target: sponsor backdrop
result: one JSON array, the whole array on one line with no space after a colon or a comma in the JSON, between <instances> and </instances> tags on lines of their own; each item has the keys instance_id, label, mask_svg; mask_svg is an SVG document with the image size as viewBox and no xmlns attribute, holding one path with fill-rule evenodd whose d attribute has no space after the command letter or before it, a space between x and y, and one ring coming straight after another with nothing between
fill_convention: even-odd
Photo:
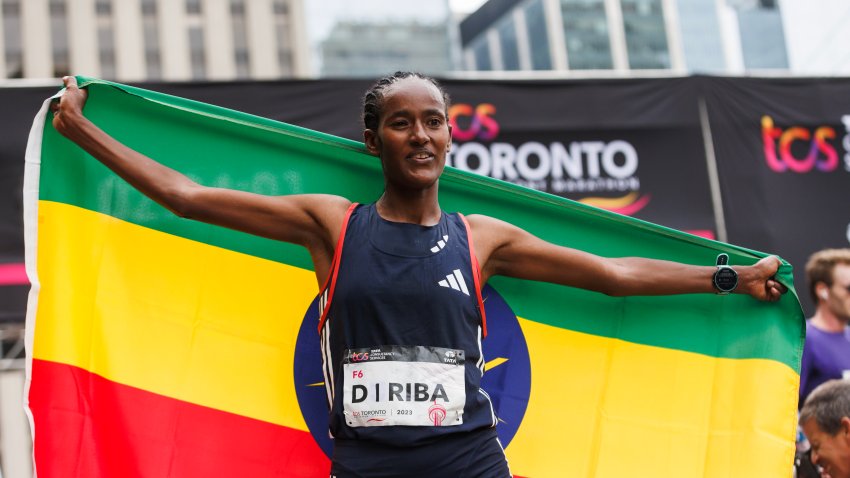
<instances>
[{"instance_id":1,"label":"sponsor backdrop","mask_svg":"<svg viewBox=\"0 0 850 478\"><path fill-rule=\"evenodd\" d=\"M716 152L726 223L730 241L760 250L777 252L794 264L798 290L805 291L804 268L809 254L824 247L850 247L850 80L840 79L803 80L730 79L712 78L704 87ZM811 300L807 292L800 295L807 311L812 312Z\"/></svg>"},{"instance_id":2,"label":"sponsor backdrop","mask_svg":"<svg viewBox=\"0 0 850 478\"><path fill-rule=\"evenodd\" d=\"M693 77L672 79L552 81L445 81L454 103L451 113L456 147L450 159L454 166L514 182L681 230L719 239L717 223L725 228L728 242L781 255L794 265L798 284L807 255L818 248L848 246L850 215L850 152L850 79L758 79ZM356 140L362 136L359 120L361 95L371 82L360 80L319 80L308 81L148 84L151 89L243 111ZM55 92L54 88L0 88L4 132L0 139L0 319L22 321L26 290L22 264L21 197L22 160L30 119L43 98ZM718 201L713 204L708 171L713 157L720 172ZM808 313L812 309L805 293L801 298ZM700 116L700 101L707 115Z\"/></svg>"},{"instance_id":3,"label":"sponsor backdrop","mask_svg":"<svg viewBox=\"0 0 850 478\"><path fill-rule=\"evenodd\" d=\"M52 129L46 103L34 125L26 160L25 195L28 268L35 284L28 312L28 404L35 426L35 465L39 477L88 476L262 476L327 477L330 452L318 354L316 284L309 256L302 248L175 217L133 189ZM658 477L788 476L792 464L803 318L794 288L777 303L762 303L745 296L704 294L662 297L613 297L568 287L496 277L483 289L490 333L482 346L486 370L482 380L499 418L498 432L516 476L539 477L571 475L601 478L651 474ZM153 92L114 84L93 83L86 114L121 141L207 184L271 194L332 192L362 202L376 199L383 185L379 162L357 142ZM481 213L504 219L553 242L612 257L629 254L704 264L725 251L736 264L751 264L765 255L451 168L441 178L441 199L445 209ZM579 136L582 162L600 167L583 179L621 174L629 160L628 137L611 134L591 147L585 134ZM543 148L504 142L500 168L533 171L547 162ZM777 279L791 286L791 266L783 263ZM538 163L523 158L523 148L538 148ZM440 293L458 293L437 283L430 284Z\"/></svg>"}]
</instances>

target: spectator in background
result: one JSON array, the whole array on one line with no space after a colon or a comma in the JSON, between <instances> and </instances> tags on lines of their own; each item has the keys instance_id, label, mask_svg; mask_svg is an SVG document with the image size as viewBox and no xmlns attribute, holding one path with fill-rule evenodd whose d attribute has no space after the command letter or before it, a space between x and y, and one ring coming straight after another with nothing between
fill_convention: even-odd
<instances>
[{"instance_id":1,"label":"spectator in background","mask_svg":"<svg viewBox=\"0 0 850 478\"><path fill-rule=\"evenodd\" d=\"M808 397L800 413L799 422L811 445L811 461L823 468L824 476L831 478L850 478L850 380L831 380L816 388Z\"/></svg>"},{"instance_id":2,"label":"spectator in background","mask_svg":"<svg viewBox=\"0 0 850 478\"><path fill-rule=\"evenodd\" d=\"M826 249L812 254L806 266L806 275L812 300L817 304L815 314L807 321L805 346L803 352L800 378L799 403L801 407L809 393L819 385L831 379L850 378L850 330L847 325L850 320L850 249Z\"/></svg>"}]
</instances>

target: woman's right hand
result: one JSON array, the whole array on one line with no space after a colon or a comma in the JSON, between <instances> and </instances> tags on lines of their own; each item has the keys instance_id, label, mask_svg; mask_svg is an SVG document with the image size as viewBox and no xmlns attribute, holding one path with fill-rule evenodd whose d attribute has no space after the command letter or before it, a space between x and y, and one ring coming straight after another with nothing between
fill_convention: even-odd
<instances>
[{"instance_id":1,"label":"woman's right hand","mask_svg":"<svg viewBox=\"0 0 850 478\"><path fill-rule=\"evenodd\" d=\"M75 76L67 76L63 78L63 82L66 89L60 97L53 101L51 105L51 110L54 114L53 121L53 127L61 134L68 137L75 121L80 118L87 98L87 91L78 87Z\"/></svg>"}]
</instances>

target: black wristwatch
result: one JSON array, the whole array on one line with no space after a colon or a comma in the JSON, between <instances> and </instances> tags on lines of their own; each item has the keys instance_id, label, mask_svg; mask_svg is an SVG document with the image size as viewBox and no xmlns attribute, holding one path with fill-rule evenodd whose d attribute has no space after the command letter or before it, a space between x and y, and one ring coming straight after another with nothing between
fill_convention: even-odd
<instances>
[{"instance_id":1,"label":"black wristwatch","mask_svg":"<svg viewBox=\"0 0 850 478\"><path fill-rule=\"evenodd\" d=\"M712 278L713 284L717 294L724 295L731 293L737 287L738 281L738 274L733 268L728 265L728 254L722 253L717 256L716 264L717 268Z\"/></svg>"}]
</instances>

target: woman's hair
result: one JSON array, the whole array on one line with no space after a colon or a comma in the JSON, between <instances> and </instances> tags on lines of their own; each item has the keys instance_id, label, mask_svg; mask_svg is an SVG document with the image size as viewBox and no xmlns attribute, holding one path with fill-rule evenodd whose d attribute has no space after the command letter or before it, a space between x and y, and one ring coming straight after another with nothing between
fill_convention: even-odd
<instances>
[{"instance_id":1,"label":"woman's hair","mask_svg":"<svg viewBox=\"0 0 850 478\"><path fill-rule=\"evenodd\" d=\"M403 71L398 71L393 74L380 79L372 85L363 98L363 114L362 118L365 128L375 131L378 127L383 106L384 93L387 88L400 80L413 77L421 79L429 82L437 88L441 95L446 109L447 115L450 102L449 96L437 80L428 76L415 72Z\"/></svg>"}]
</instances>

